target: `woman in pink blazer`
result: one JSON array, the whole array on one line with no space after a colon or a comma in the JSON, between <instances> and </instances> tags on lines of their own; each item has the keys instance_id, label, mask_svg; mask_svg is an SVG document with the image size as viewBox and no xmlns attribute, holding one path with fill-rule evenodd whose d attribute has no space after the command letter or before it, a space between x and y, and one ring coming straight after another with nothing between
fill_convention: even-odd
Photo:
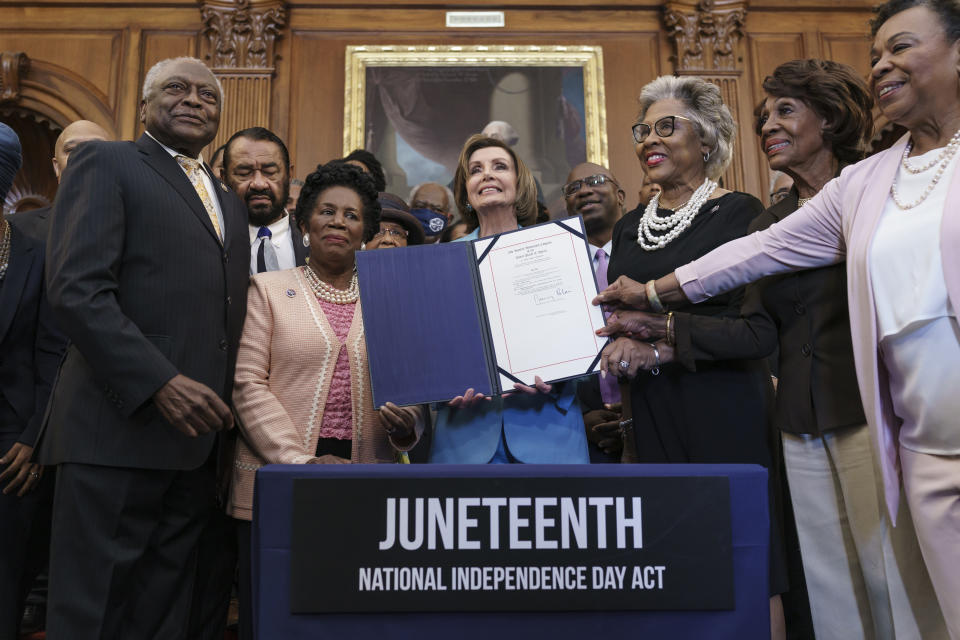
<instances>
[{"instance_id":1,"label":"woman in pink blazer","mask_svg":"<svg viewBox=\"0 0 960 640\"><path fill-rule=\"evenodd\" d=\"M621 278L598 296L597 302L655 309L688 300L696 302L767 275L846 261L851 327L859 389L882 469L887 504L893 522L898 508L901 478L926 563L952 638L960 638L960 465L960 390L955 381L960 358L960 328L954 311L960 303L960 88L960 4L950 0L891 0L879 9L873 27L871 88L885 116L910 131L890 149L847 168L799 211L764 231L733 241L663 278L643 284Z\"/></svg>"},{"instance_id":2,"label":"woman in pink blazer","mask_svg":"<svg viewBox=\"0 0 960 640\"><path fill-rule=\"evenodd\" d=\"M355 166L333 162L308 175L297 205L296 217L303 244L310 249L307 266L256 274L251 278L246 318L239 347L233 397L240 433L235 454L228 512L236 520L240 558L240 639L252 638L250 540L256 470L266 464L391 463L416 444L424 425L422 409L388 404L374 411L354 255L378 228L381 209L372 180Z\"/></svg>"}]
</instances>

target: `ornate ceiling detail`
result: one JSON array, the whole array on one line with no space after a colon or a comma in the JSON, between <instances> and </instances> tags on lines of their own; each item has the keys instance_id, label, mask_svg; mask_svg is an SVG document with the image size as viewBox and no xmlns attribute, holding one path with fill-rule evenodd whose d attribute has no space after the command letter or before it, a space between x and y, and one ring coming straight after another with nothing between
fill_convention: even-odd
<instances>
[{"instance_id":1,"label":"ornate ceiling detail","mask_svg":"<svg viewBox=\"0 0 960 640\"><path fill-rule=\"evenodd\" d=\"M743 35L747 2L727 0L700 0L694 3L682 1L668 2L664 9L664 24L676 51L676 71L681 72L733 71L739 68L738 44Z\"/></svg>"},{"instance_id":2,"label":"ornate ceiling detail","mask_svg":"<svg viewBox=\"0 0 960 640\"><path fill-rule=\"evenodd\" d=\"M1 52L0 57L0 103L19 100L20 94L20 80L28 73L30 66L30 61L27 55L21 52Z\"/></svg>"},{"instance_id":3,"label":"ornate ceiling detail","mask_svg":"<svg viewBox=\"0 0 960 640\"><path fill-rule=\"evenodd\" d=\"M204 26L201 32L202 44L205 60L214 70L243 69L273 70L276 60L275 43L286 23L287 17L286 3L281 0L218 0L201 3L201 14Z\"/></svg>"}]
</instances>

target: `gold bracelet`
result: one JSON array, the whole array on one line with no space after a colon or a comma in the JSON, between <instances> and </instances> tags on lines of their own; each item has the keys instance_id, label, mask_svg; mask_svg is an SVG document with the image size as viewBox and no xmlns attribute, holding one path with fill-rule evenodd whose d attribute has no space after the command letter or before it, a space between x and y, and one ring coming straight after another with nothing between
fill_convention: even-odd
<instances>
[{"instance_id":1,"label":"gold bracelet","mask_svg":"<svg viewBox=\"0 0 960 640\"><path fill-rule=\"evenodd\" d=\"M674 314L672 311L667 313L666 322L665 336L665 340L668 346L675 346L674 325Z\"/></svg>"},{"instance_id":2,"label":"gold bracelet","mask_svg":"<svg viewBox=\"0 0 960 640\"><path fill-rule=\"evenodd\" d=\"M647 299L653 311L657 313L663 313L666 309L662 303L656 291L655 284L655 280L651 278L645 285Z\"/></svg>"}]
</instances>

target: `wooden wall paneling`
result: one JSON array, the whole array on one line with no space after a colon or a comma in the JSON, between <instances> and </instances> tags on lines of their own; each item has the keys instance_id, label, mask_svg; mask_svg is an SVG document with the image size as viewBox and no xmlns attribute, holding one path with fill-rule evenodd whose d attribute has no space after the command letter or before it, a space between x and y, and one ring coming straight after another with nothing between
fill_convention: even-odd
<instances>
[{"instance_id":1,"label":"wooden wall paneling","mask_svg":"<svg viewBox=\"0 0 960 640\"><path fill-rule=\"evenodd\" d=\"M120 95L117 119L117 130L119 139L135 139L139 132L139 103L141 70L144 34L142 29L137 26L131 26L126 30L123 57L123 62L121 70L122 80L119 91Z\"/></svg>"},{"instance_id":2,"label":"wooden wall paneling","mask_svg":"<svg viewBox=\"0 0 960 640\"><path fill-rule=\"evenodd\" d=\"M869 78L871 69L869 52L873 42L866 34L834 33L821 33L820 38L825 58L844 63L856 69L859 75L865 79Z\"/></svg>"},{"instance_id":3,"label":"wooden wall paneling","mask_svg":"<svg viewBox=\"0 0 960 640\"><path fill-rule=\"evenodd\" d=\"M291 36L291 65L295 72L291 78L289 99L286 110L289 114L289 131L286 139L296 170L296 177L304 178L319 164L342 155L344 116L344 78L345 46L358 43L358 38L335 34L295 31Z\"/></svg>"},{"instance_id":4,"label":"wooden wall paneling","mask_svg":"<svg viewBox=\"0 0 960 640\"><path fill-rule=\"evenodd\" d=\"M33 62L40 62L59 67L64 75L72 76L105 104L112 108L116 106L115 95L110 94L118 85L116 74L122 48L122 30L82 31L56 29L48 31L0 31L3 51L23 51Z\"/></svg>"},{"instance_id":5,"label":"wooden wall paneling","mask_svg":"<svg viewBox=\"0 0 960 640\"><path fill-rule=\"evenodd\" d=\"M755 104L763 96L762 87L763 79L768 75L779 65L790 60L808 57L802 33L755 33L749 32L746 39L749 56L749 65L753 91L752 96Z\"/></svg>"}]
</instances>

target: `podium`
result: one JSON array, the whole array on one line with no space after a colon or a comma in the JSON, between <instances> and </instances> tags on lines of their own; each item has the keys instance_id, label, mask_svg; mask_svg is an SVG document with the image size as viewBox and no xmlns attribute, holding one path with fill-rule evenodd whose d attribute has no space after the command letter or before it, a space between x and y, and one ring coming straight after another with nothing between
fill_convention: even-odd
<instances>
[{"instance_id":1,"label":"podium","mask_svg":"<svg viewBox=\"0 0 960 640\"><path fill-rule=\"evenodd\" d=\"M522 637L583 638L598 634L668 639L745 639L769 637L769 523L766 469L753 465L269 465L257 472L252 537L252 576L256 637L262 639L341 638L456 638L460 640ZM546 553L555 558L576 553L605 553L629 566L669 546L665 574L666 587L684 585L671 596L650 591L601 591L590 591L590 566L583 570L587 590L531 594L513 590L498 597L497 592L451 593L469 586L454 575L461 567L436 567L439 581L454 580L440 592L362 593L336 598L357 587L354 579L325 592L312 586L332 579L334 571L314 570L312 562L358 558L369 590L371 569L394 536L364 493L371 488L389 496L405 495L409 487L428 486L438 505L479 498L447 498L443 495L512 495L510 487L531 488L531 495L544 495L543 487L571 487L608 488L611 496L633 485L642 488L643 540L632 533L615 497L594 499L609 505L606 532L609 545L599 541L600 550L542 551L495 551L523 566L525 554ZM511 534L500 538L500 545L528 535L545 545L560 538L560 508L549 511L534 507L527 497L527 511L503 508L500 525ZM431 551L426 551L426 535L420 553L432 553L443 562L464 563L462 557L483 561L482 543L470 539L470 552L442 549L442 541L456 547L457 537L443 538L431 534ZM716 527L716 514L701 528L718 551L705 550L689 536L696 531L706 502L722 504L722 526ZM691 560L707 584L713 572L724 586L719 593L690 596L702 580L682 567ZM471 513L481 518L469 534L483 539L482 511L457 511L454 505L446 515ZM329 492L334 506L316 510L308 499ZM368 521L377 529L366 539L349 528ZM697 488L723 489L724 499L719 501ZM526 513L522 530L505 518ZM698 597L710 601L709 608L697 609ZM564 545L576 547L574 538L564 533ZM640 498L635 498L633 515L639 520ZM397 498L388 498L389 512L393 516ZM672 603L663 609L649 608L662 601ZM468 536L460 529L460 547ZM377 602L390 603L381 610L376 609ZM326 613L299 613L293 611L334 611ZM597 547L593 532L588 546ZM556 517L543 521L544 512ZM300 532L292 531L295 518Z\"/></svg>"}]
</instances>

